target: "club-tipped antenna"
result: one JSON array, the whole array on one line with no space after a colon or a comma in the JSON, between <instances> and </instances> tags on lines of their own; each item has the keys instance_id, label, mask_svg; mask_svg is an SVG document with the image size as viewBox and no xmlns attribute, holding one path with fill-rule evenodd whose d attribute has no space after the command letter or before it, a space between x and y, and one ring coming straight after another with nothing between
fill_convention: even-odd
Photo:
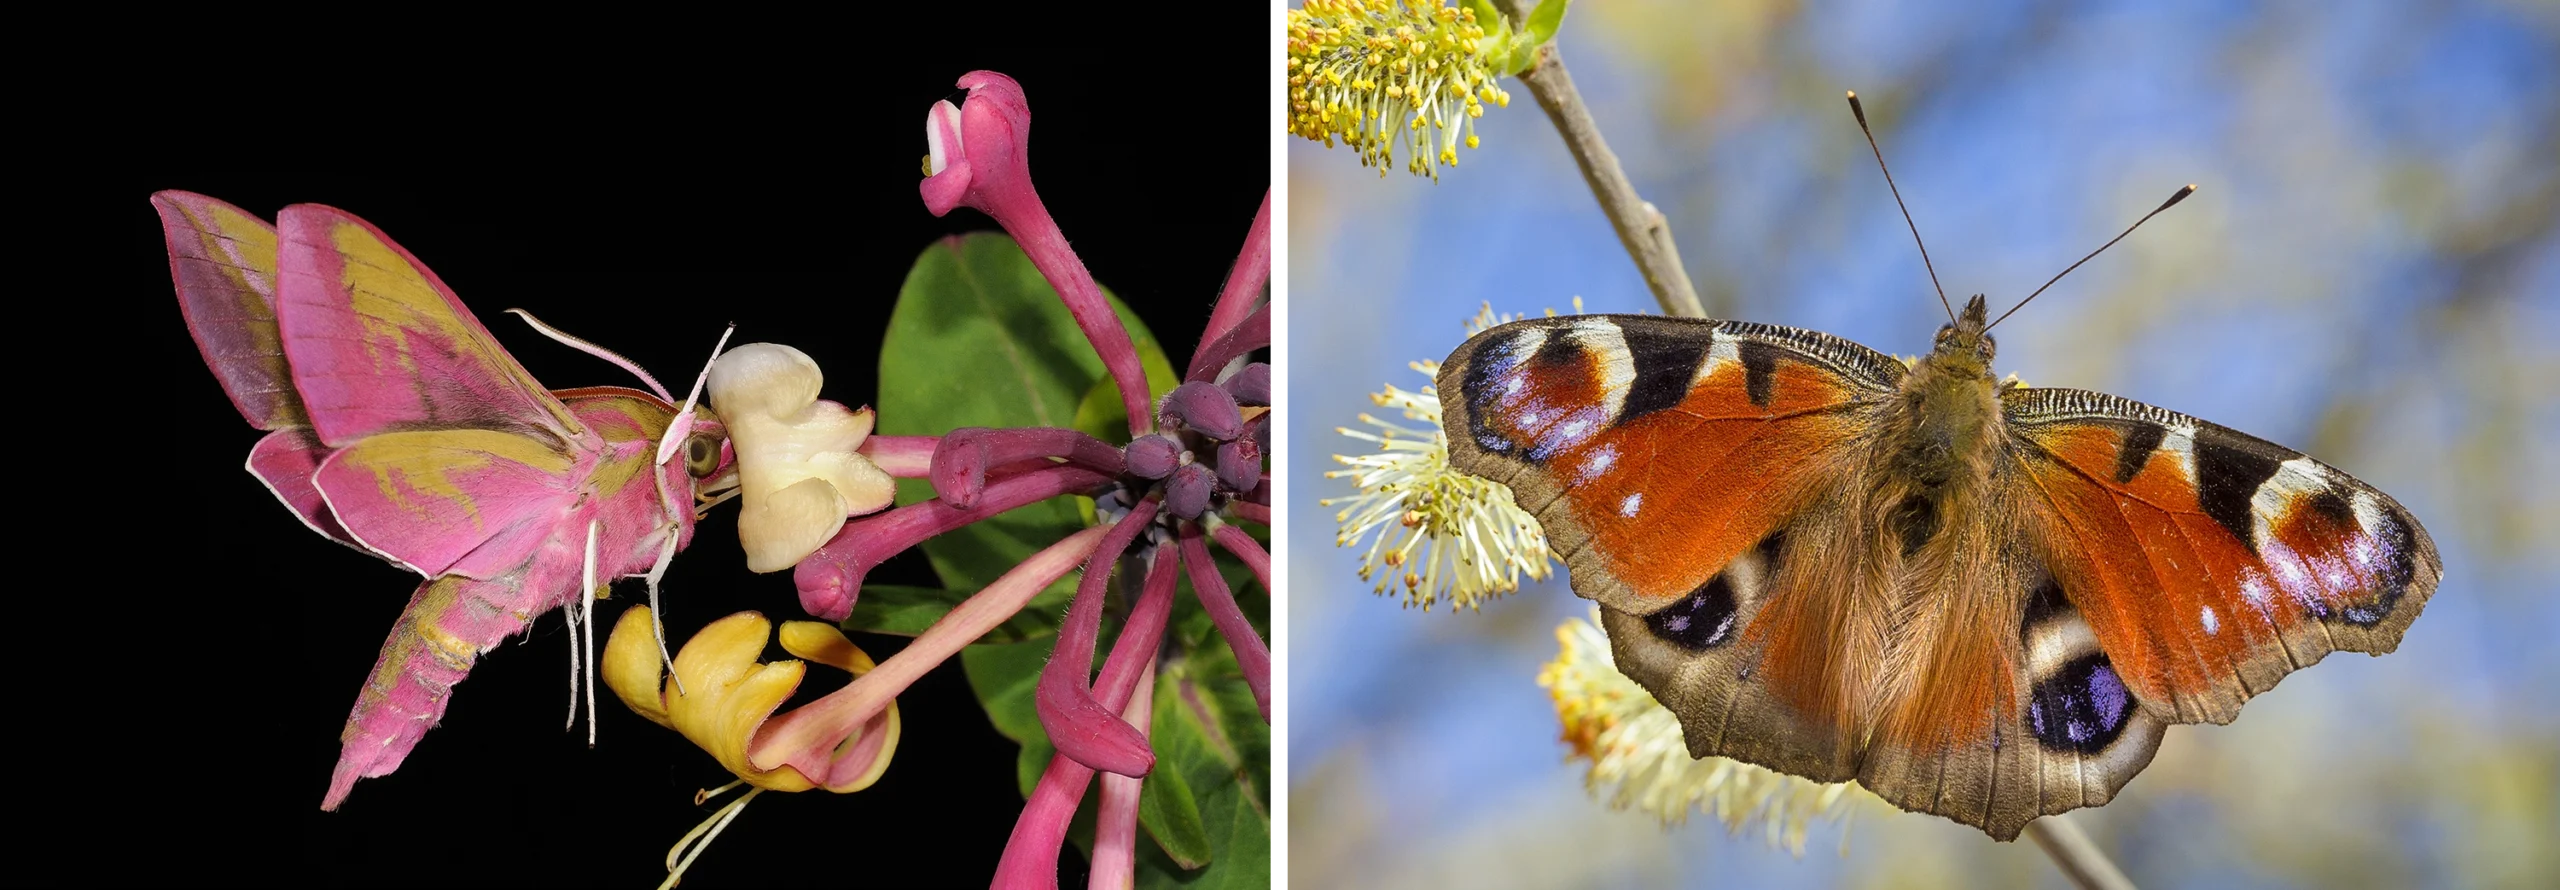
<instances>
[{"instance_id":1,"label":"club-tipped antenna","mask_svg":"<svg viewBox=\"0 0 2560 890\"><path fill-rule=\"evenodd\" d=\"M1934 272L1934 267L1926 252L1925 247L1907 209L1901 198L1870 129L1861 104L1854 91L1847 91L1847 100L1860 127L1867 140L1901 212L1914 237L1929 275L1951 323L1955 321L1954 313Z\"/></svg>"},{"instance_id":2,"label":"club-tipped antenna","mask_svg":"<svg viewBox=\"0 0 2560 890\"><path fill-rule=\"evenodd\" d=\"M2115 244L2151 218L2175 205L2196 191L2199 186L2190 183L2176 192L2158 207L2138 220L2121 233L2050 279L2023 300L1985 327L1986 331L2017 311L2068 273Z\"/></svg>"}]
</instances>

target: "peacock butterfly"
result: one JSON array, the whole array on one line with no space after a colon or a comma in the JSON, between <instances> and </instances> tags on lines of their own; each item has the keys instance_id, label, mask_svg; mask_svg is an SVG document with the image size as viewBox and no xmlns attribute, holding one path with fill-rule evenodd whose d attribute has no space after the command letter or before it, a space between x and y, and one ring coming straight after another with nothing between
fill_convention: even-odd
<instances>
[{"instance_id":1,"label":"peacock butterfly","mask_svg":"<svg viewBox=\"0 0 2560 890\"><path fill-rule=\"evenodd\" d=\"M1509 486L1567 564L1574 591L1599 603L1618 667L1678 715L1691 755L1730 757L1828 783L1853 779L1902 809L1939 814L2011 841L2036 817L2105 803L2152 759L2168 723L2230 723L2244 702L2332 651L2392 652L2437 585L2443 567L2427 532L2394 498L2303 454L2231 429L2108 394L1997 381L1985 299L1977 294L1937 332L1932 352L1909 363L1821 332L1736 321L1615 315L1537 317L1484 330L1451 353L1436 377L1453 467Z\"/></svg>"}]
</instances>

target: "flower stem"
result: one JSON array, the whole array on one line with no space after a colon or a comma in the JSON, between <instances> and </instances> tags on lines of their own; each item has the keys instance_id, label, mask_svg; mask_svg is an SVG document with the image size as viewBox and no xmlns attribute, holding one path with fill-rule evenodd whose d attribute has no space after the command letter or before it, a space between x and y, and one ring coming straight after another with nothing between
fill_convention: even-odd
<instances>
[{"instance_id":1,"label":"flower stem","mask_svg":"<svg viewBox=\"0 0 2560 890\"><path fill-rule=\"evenodd\" d=\"M809 614L837 622L849 616L866 572L892 556L934 536L1031 503L1064 494L1087 491L1110 481L1111 477L1083 467L1062 465L989 481L975 506L964 510L935 498L846 523L837 535L799 563L793 575L803 607Z\"/></svg>"},{"instance_id":2,"label":"flower stem","mask_svg":"<svg viewBox=\"0 0 2560 890\"><path fill-rule=\"evenodd\" d=\"M1265 304L1213 341L1207 342L1196 352L1186 381L1211 381L1231 361L1254 350L1268 346L1270 342L1269 305Z\"/></svg>"},{"instance_id":3,"label":"flower stem","mask_svg":"<svg viewBox=\"0 0 2560 890\"><path fill-rule=\"evenodd\" d=\"M1141 500L1104 537L1088 559L1074 599L1058 634L1056 645L1036 684L1035 709L1041 725L1059 752L1085 765L1126 776L1144 776L1155 762L1144 736L1120 720L1114 709L1095 700L1089 681L1108 581L1123 552L1151 525L1159 505L1153 498ZM1175 559L1174 553L1160 549L1155 556L1160 561Z\"/></svg>"},{"instance_id":4,"label":"flower stem","mask_svg":"<svg viewBox=\"0 0 2560 890\"><path fill-rule=\"evenodd\" d=\"M1074 812L1095 771L1062 754L1055 755L1030 796L1010 836L991 886L999 888L1056 887L1057 855ZM1128 703L1145 669L1151 668L1168 618L1175 586L1177 562L1169 552L1149 571L1140 599L1095 684L1095 695L1103 705L1117 711Z\"/></svg>"},{"instance_id":5,"label":"flower stem","mask_svg":"<svg viewBox=\"0 0 2560 890\"><path fill-rule=\"evenodd\" d=\"M1244 318L1262 295L1269 280L1271 268L1270 213L1270 195L1267 191L1202 336L1202 343L1213 342ZM1195 352L1192 366L1186 370L1186 378L1198 374L1205 352Z\"/></svg>"},{"instance_id":6,"label":"flower stem","mask_svg":"<svg viewBox=\"0 0 2560 890\"><path fill-rule=\"evenodd\" d=\"M1095 850L1091 864L1089 890L1126 890L1134 885L1134 860L1138 812L1144 779L1106 774L1100 777L1101 787ZM1153 659L1146 659L1133 693L1121 712L1123 719L1144 737L1151 726L1155 664Z\"/></svg>"},{"instance_id":7,"label":"flower stem","mask_svg":"<svg viewBox=\"0 0 2560 890\"><path fill-rule=\"evenodd\" d=\"M874 435L866 438L855 452L867 457L884 472L895 478L925 478L929 471L931 458L938 444L938 438L929 436L886 436Z\"/></svg>"},{"instance_id":8,"label":"flower stem","mask_svg":"<svg viewBox=\"0 0 2560 890\"><path fill-rule=\"evenodd\" d=\"M749 761L760 769L774 769L787 763L814 781L824 781L833 749L842 739L881 711L918 678L1019 611L1043 589L1087 558L1108 530L1099 526L1079 531L1038 552L947 613L897 653L842 689L767 721L755 734Z\"/></svg>"},{"instance_id":9,"label":"flower stem","mask_svg":"<svg viewBox=\"0 0 2560 890\"><path fill-rule=\"evenodd\" d=\"M1062 233L1026 179L1005 214L990 213L1014 237L1068 308L1072 317L1098 353L1120 390L1128 414L1133 436L1152 431L1152 412L1147 409L1151 399L1142 368L1130 336L1108 304L1088 270L1065 240Z\"/></svg>"},{"instance_id":10,"label":"flower stem","mask_svg":"<svg viewBox=\"0 0 2560 890\"><path fill-rule=\"evenodd\" d=\"M990 468L1048 457L1064 457L1068 462L1116 477L1126 469L1121 450L1076 430L1040 427L1024 428L963 428L944 435L933 453L928 475L939 498L961 510L973 507L986 486Z\"/></svg>"},{"instance_id":11,"label":"flower stem","mask_svg":"<svg viewBox=\"0 0 2560 890\"><path fill-rule=\"evenodd\" d=\"M1272 588L1269 576L1270 558L1268 552L1244 530L1231 524L1220 524L1211 532L1212 536L1221 547L1236 556L1248 566L1267 590ZM1268 508L1263 508L1261 521L1268 525ZM1240 502L1232 506L1245 506Z\"/></svg>"},{"instance_id":12,"label":"flower stem","mask_svg":"<svg viewBox=\"0 0 2560 890\"><path fill-rule=\"evenodd\" d=\"M1240 609L1209 553L1198 523L1184 523L1180 536L1183 561L1188 568L1195 593L1217 628L1233 650L1245 679L1265 720L1269 719L1270 654L1266 644Z\"/></svg>"}]
</instances>

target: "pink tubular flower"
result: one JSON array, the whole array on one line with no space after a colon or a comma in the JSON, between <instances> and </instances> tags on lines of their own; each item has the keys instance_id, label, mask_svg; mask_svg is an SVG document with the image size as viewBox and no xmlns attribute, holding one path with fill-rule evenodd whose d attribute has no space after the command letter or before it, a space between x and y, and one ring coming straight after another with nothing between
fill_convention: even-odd
<instances>
[{"instance_id":1,"label":"pink tubular flower","mask_svg":"<svg viewBox=\"0 0 2560 890\"><path fill-rule=\"evenodd\" d=\"M959 79L957 86L970 90L963 105L955 108L945 99L928 112L928 176L919 187L927 208L938 217L964 205L989 215L1012 236L1058 293L1083 333L1092 342L1122 394L1133 433L1143 433L1149 417L1144 374L1132 342L1089 273L1039 199L1027 168L1030 113L1022 88L1010 77L991 71L973 71Z\"/></svg>"}]
</instances>

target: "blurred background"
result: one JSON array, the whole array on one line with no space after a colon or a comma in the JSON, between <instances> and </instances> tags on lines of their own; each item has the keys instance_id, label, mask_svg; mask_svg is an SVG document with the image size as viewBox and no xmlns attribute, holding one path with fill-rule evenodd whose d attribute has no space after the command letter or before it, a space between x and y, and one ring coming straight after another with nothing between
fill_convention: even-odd
<instances>
[{"instance_id":1,"label":"blurred background","mask_svg":"<svg viewBox=\"0 0 2560 890\"><path fill-rule=\"evenodd\" d=\"M2305 450L2394 495L2427 524L2447 565L2440 589L2394 656L2336 655L2250 703L2236 724L2171 729L2153 764L2109 805L2073 816L2144 886L2560 886L2560 645L2560 395L2560 6L2550 3L1809 3L1589 0L1574 5L1559 38L1563 57L1637 189L1666 214L1709 314L1817 329L1903 356L1925 351L1943 312L1841 93L1857 89L1951 298L1984 291L1998 312L2190 181L2202 191L2068 278L2002 328L1999 367L2036 385L2094 388L2185 412ZM1340 435L1383 384L1424 386L1407 362L1446 355L1481 302L1503 311L1660 312L1529 90L1508 82L1514 101L1477 121L1482 142L1439 182L1360 167L1352 151L1290 139L1290 460L1289 731L1292 875L1300 885L1603 886L1718 883L1751 886L2064 886L2032 843L1995 844L1970 827L1872 804L1856 813L1843 857L1839 824L1817 821L1802 859L1702 816L1674 829L1592 800L1535 674L1556 653L1555 626L1588 610L1558 576L1473 612L1409 612L1356 578L1358 550L1333 548L1331 454L1364 450Z\"/></svg>"}]
</instances>

